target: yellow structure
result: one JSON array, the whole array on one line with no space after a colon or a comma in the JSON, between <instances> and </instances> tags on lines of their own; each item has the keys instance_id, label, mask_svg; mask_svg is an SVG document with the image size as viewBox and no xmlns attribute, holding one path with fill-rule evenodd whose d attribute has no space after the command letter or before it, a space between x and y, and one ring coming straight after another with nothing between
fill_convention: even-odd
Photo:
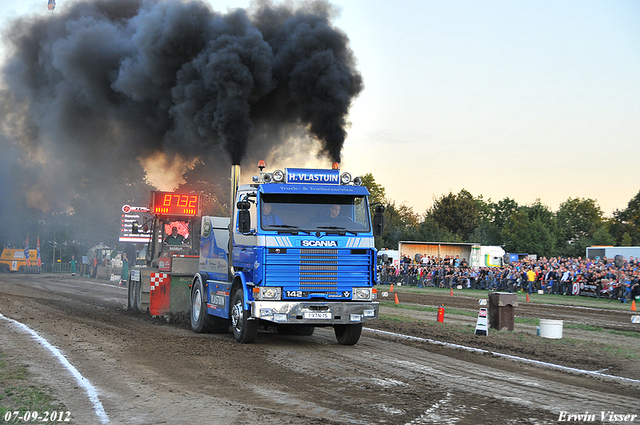
<instances>
[{"instance_id":1,"label":"yellow structure","mask_svg":"<svg viewBox=\"0 0 640 425\"><path fill-rule=\"evenodd\" d=\"M34 273L39 273L41 268L37 266L37 250L35 249L29 250L29 266L26 260L24 249L20 249L6 248L5 246L0 257L0 272L7 272Z\"/></svg>"}]
</instances>

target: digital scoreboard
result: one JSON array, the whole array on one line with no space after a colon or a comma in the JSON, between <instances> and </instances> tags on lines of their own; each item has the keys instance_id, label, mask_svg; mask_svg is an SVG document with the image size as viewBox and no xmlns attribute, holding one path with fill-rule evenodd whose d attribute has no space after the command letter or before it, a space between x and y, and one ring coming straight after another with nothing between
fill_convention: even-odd
<instances>
[{"instance_id":1,"label":"digital scoreboard","mask_svg":"<svg viewBox=\"0 0 640 425\"><path fill-rule=\"evenodd\" d=\"M196 217L200 215L200 202L199 195L195 194L185 194L170 192L157 191L152 192L151 207L151 213L154 215L178 217Z\"/></svg>"}]
</instances>

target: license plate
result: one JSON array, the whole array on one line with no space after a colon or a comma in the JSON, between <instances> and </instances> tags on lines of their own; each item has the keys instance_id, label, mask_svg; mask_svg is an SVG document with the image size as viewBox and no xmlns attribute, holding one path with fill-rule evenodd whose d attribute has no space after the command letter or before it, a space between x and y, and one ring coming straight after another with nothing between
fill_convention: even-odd
<instances>
[{"instance_id":1,"label":"license plate","mask_svg":"<svg viewBox=\"0 0 640 425\"><path fill-rule=\"evenodd\" d=\"M329 312L305 312L303 315L304 319L331 319L333 315Z\"/></svg>"}]
</instances>

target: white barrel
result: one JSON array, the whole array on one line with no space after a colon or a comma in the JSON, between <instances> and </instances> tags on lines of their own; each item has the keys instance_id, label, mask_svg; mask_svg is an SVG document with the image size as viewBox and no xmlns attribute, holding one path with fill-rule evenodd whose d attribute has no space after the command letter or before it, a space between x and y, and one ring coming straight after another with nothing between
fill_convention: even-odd
<instances>
[{"instance_id":1,"label":"white barrel","mask_svg":"<svg viewBox=\"0 0 640 425\"><path fill-rule=\"evenodd\" d=\"M561 320L540 319L539 330L539 335L544 338L555 339L561 339L563 330L563 321Z\"/></svg>"}]
</instances>

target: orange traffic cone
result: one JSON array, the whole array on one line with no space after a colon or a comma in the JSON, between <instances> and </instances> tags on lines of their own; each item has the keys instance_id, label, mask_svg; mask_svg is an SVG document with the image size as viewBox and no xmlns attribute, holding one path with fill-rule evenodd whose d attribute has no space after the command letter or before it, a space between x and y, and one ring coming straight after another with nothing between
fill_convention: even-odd
<instances>
[{"instance_id":1,"label":"orange traffic cone","mask_svg":"<svg viewBox=\"0 0 640 425\"><path fill-rule=\"evenodd\" d=\"M397 293L394 293L395 297L395 304L399 304L398 296Z\"/></svg>"},{"instance_id":2,"label":"orange traffic cone","mask_svg":"<svg viewBox=\"0 0 640 425\"><path fill-rule=\"evenodd\" d=\"M635 300L632 300L631 312L632 311L636 311L636 307Z\"/></svg>"},{"instance_id":3,"label":"orange traffic cone","mask_svg":"<svg viewBox=\"0 0 640 425\"><path fill-rule=\"evenodd\" d=\"M450 296L453 296L453 288L451 288L450 291Z\"/></svg>"},{"instance_id":4,"label":"orange traffic cone","mask_svg":"<svg viewBox=\"0 0 640 425\"><path fill-rule=\"evenodd\" d=\"M529 293L527 293L526 296L526 302L529 302L530 301L529 297Z\"/></svg>"},{"instance_id":5,"label":"orange traffic cone","mask_svg":"<svg viewBox=\"0 0 640 425\"><path fill-rule=\"evenodd\" d=\"M390 285L390 290L388 291L393 292L393 284Z\"/></svg>"}]
</instances>

